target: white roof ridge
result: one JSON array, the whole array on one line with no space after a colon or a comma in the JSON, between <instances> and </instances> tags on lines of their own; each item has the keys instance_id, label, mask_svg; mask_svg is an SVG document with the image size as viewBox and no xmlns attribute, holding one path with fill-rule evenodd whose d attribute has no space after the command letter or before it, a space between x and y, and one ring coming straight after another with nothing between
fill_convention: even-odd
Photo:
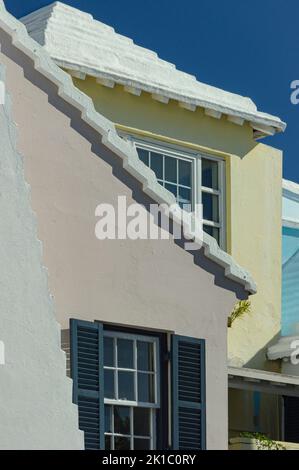
<instances>
[{"instance_id":1,"label":"white roof ridge","mask_svg":"<svg viewBox=\"0 0 299 470\"><path fill-rule=\"evenodd\" d=\"M126 86L135 86L144 91L181 102L193 107L201 107L227 115L250 122L256 131L264 135L271 134L285 130L286 125L279 118L259 111L254 103L250 98L241 96L198 81L195 76L177 69L175 65L160 58L155 52L138 45L128 38L115 32L114 29L95 19L89 14L59 2L55 2L20 19L28 28L30 34L39 42L42 35L41 28L45 31L45 37L44 46L58 64L101 79L106 77Z\"/></svg>"},{"instance_id":2,"label":"white roof ridge","mask_svg":"<svg viewBox=\"0 0 299 470\"><path fill-rule=\"evenodd\" d=\"M24 25L7 11L2 0L0 0L0 26L12 39L13 45L31 58L35 69L58 87L58 95L81 112L81 118L101 135L103 144L122 159L124 169L142 184L143 192L159 204L166 203L170 208L170 214L174 221L178 221L183 224L185 236L192 233L190 220L175 202L174 196L159 184L153 171L141 162L134 146L120 137L117 132L113 123L95 110L92 100L78 89L74 85L70 76L56 65L44 48L29 36ZM256 285L250 274L244 269L239 266L229 254L220 249L215 239L204 232L204 241L199 234L192 237L195 242L203 246L205 256L224 268L224 275L229 279L240 284L251 294L256 293Z\"/></svg>"}]
</instances>

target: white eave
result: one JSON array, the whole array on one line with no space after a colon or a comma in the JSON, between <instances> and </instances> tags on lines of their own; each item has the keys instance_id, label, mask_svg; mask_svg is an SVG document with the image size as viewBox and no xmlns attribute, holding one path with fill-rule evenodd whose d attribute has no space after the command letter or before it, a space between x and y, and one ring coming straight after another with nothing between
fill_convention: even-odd
<instances>
[{"instance_id":1,"label":"white eave","mask_svg":"<svg viewBox=\"0 0 299 470\"><path fill-rule=\"evenodd\" d=\"M299 335L293 335L295 336L290 336L282 337L279 339L277 343L269 347L267 352L267 356L269 360L275 360L288 358L298 349L299 345ZM296 347L292 347L293 344Z\"/></svg>"},{"instance_id":2,"label":"white eave","mask_svg":"<svg viewBox=\"0 0 299 470\"><path fill-rule=\"evenodd\" d=\"M183 225L184 234L201 247L205 256L223 268L225 277L239 284L250 294L256 293L257 289L255 282L249 273L237 264L229 254L220 249L215 239L205 233L203 241L201 232L193 234L192 226L196 225L184 211L176 204L175 197L158 183L155 173L139 159L135 146L119 136L113 123L103 115L97 112L91 99L75 87L70 76L56 65L45 49L29 36L24 25L7 11L2 0L0 0L0 28L6 32L12 39L13 45L31 59L36 70L58 87L58 95L65 101L80 111L82 120L97 131L103 144L118 156L122 161L123 168L141 184L143 192L159 204L166 204L169 208L169 215L174 221Z\"/></svg>"},{"instance_id":3,"label":"white eave","mask_svg":"<svg viewBox=\"0 0 299 470\"><path fill-rule=\"evenodd\" d=\"M299 397L299 377L290 375L247 368L228 367L228 384L229 388L241 390L256 391L279 395Z\"/></svg>"},{"instance_id":4,"label":"white eave","mask_svg":"<svg viewBox=\"0 0 299 470\"><path fill-rule=\"evenodd\" d=\"M237 125L242 125L247 121L253 129L255 137L258 138L284 131L286 126L279 118L258 111L251 99L216 88L200 82L193 76L176 69L175 65L160 59L156 53L135 44L131 39L116 33L114 29L94 19L91 15L59 2L55 2L26 16L21 19L32 38L44 46L55 62L61 67L70 71L75 76L84 80L87 75L96 78L99 84L110 87L119 84L124 86L127 92L139 96L142 91L150 93L153 99L165 104L171 99L177 101L179 106L190 111L195 111L197 107L204 108L208 116L218 119L224 116L230 121Z\"/></svg>"},{"instance_id":5,"label":"white eave","mask_svg":"<svg viewBox=\"0 0 299 470\"><path fill-rule=\"evenodd\" d=\"M299 184L295 182L289 180L283 179L282 185L283 191L283 195L287 197L295 199L299 201Z\"/></svg>"}]
</instances>

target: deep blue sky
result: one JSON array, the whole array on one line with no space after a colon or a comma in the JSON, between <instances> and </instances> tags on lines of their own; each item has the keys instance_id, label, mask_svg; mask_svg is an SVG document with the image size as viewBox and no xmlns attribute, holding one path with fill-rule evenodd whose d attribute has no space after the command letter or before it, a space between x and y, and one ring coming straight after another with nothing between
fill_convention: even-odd
<instances>
[{"instance_id":1,"label":"deep blue sky","mask_svg":"<svg viewBox=\"0 0 299 470\"><path fill-rule=\"evenodd\" d=\"M89 12L96 18L114 27L116 31L132 38L138 44L156 51L160 57L176 64L178 68L196 75L199 80L233 92L251 97L261 111L277 115L288 123L287 131L281 135L265 139L264 142L282 149L284 153L284 177L299 182L299 156L298 147L299 125L299 105L295 106L290 103L290 83L299 78L299 1L261 0L241 1L237 0L66 0L65 3ZM13 14L18 17L51 3L49 0L5 0L6 7Z\"/></svg>"}]
</instances>

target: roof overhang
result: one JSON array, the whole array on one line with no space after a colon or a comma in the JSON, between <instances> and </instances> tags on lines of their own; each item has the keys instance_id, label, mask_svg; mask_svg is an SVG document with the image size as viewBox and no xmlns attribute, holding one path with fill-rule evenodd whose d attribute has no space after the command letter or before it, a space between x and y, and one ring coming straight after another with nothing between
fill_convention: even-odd
<instances>
[{"instance_id":1,"label":"roof overhang","mask_svg":"<svg viewBox=\"0 0 299 470\"><path fill-rule=\"evenodd\" d=\"M259 111L251 99L201 82L196 77L177 69L175 65L160 58L155 52L139 46L131 39L117 33L113 28L93 18L90 14L59 2L55 2L31 13L21 19L31 36L44 47L57 64L78 79L85 80L86 76L94 77L99 85L112 88L117 84L123 86L125 92L138 96L143 92L149 93L154 100L167 105L170 100L175 100L181 108L193 112L200 107L208 117L216 119L223 118L232 123L241 126L248 124L253 128L253 138L257 139L284 131L287 125L277 117Z\"/></svg>"},{"instance_id":2,"label":"roof overhang","mask_svg":"<svg viewBox=\"0 0 299 470\"><path fill-rule=\"evenodd\" d=\"M298 350L299 344L299 334L289 336L285 336L280 338L277 343L269 347L267 351L267 355L268 359L274 361L280 359L286 359L290 358L292 354ZM299 333L299 325L298 323L294 326Z\"/></svg>"},{"instance_id":3,"label":"roof overhang","mask_svg":"<svg viewBox=\"0 0 299 470\"><path fill-rule=\"evenodd\" d=\"M283 179L282 186L283 192L283 196L287 198L291 199L297 202L299 202L299 184L295 182L289 180Z\"/></svg>"},{"instance_id":4,"label":"roof overhang","mask_svg":"<svg viewBox=\"0 0 299 470\"><path fill-rule=\"evenodd\" d=\"M168 104L170 100L177 101L179 106L184 109L195 112L197 108L202 108L207 116L217 119L224 117L230 122L237 125L242 126L247 122L253 128L253 135L256 140L286 131L286 123L275 117L261 113L251 113L219 103L193 97L168 90L164 88L155 87L139 81L130 79L91 68L76 64L71 63L58 57L52 56L56 64L68 71L74 77L83 80L88 76L96 78L98 84L112 89L116 85L122 85L125 91L136 96L140 96L142 92L149 93L154 100L164 104Z\"/></svg>"},{"instance_id":5,"label":"roof overhang","mask_svg":"<svg viewBox=\"0 0 299 470\"><path fill-rule=\"evenodd\" d=\"M277 395L282 395L286 396L299 397L299 377L278 373L246 368L228 367L228 384L229 388L233 389L262 392Z\"/></svg>"}]
</instances>

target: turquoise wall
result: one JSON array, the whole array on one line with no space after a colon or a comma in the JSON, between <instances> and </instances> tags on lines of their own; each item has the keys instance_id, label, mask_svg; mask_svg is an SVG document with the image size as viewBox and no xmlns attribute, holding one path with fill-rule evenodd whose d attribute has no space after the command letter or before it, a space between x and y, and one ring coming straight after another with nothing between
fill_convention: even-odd
<instances>
[{"instance_id":1,"label":"turquoise wall","mask_svg":"<svg viewBox=\"0 0 299 470\"><path fill-rule=\"evenodd\" d=\"M290 228L284 226L282 232L282 260L283 264L282 269L282 336L298 333L299 330L299 228ZM299 220L299 201L291 200L284 196L283 201L283 217L294 220ZM295 328L296 323L298 324L298 328Z\"/></svg>"}]
</instances>

